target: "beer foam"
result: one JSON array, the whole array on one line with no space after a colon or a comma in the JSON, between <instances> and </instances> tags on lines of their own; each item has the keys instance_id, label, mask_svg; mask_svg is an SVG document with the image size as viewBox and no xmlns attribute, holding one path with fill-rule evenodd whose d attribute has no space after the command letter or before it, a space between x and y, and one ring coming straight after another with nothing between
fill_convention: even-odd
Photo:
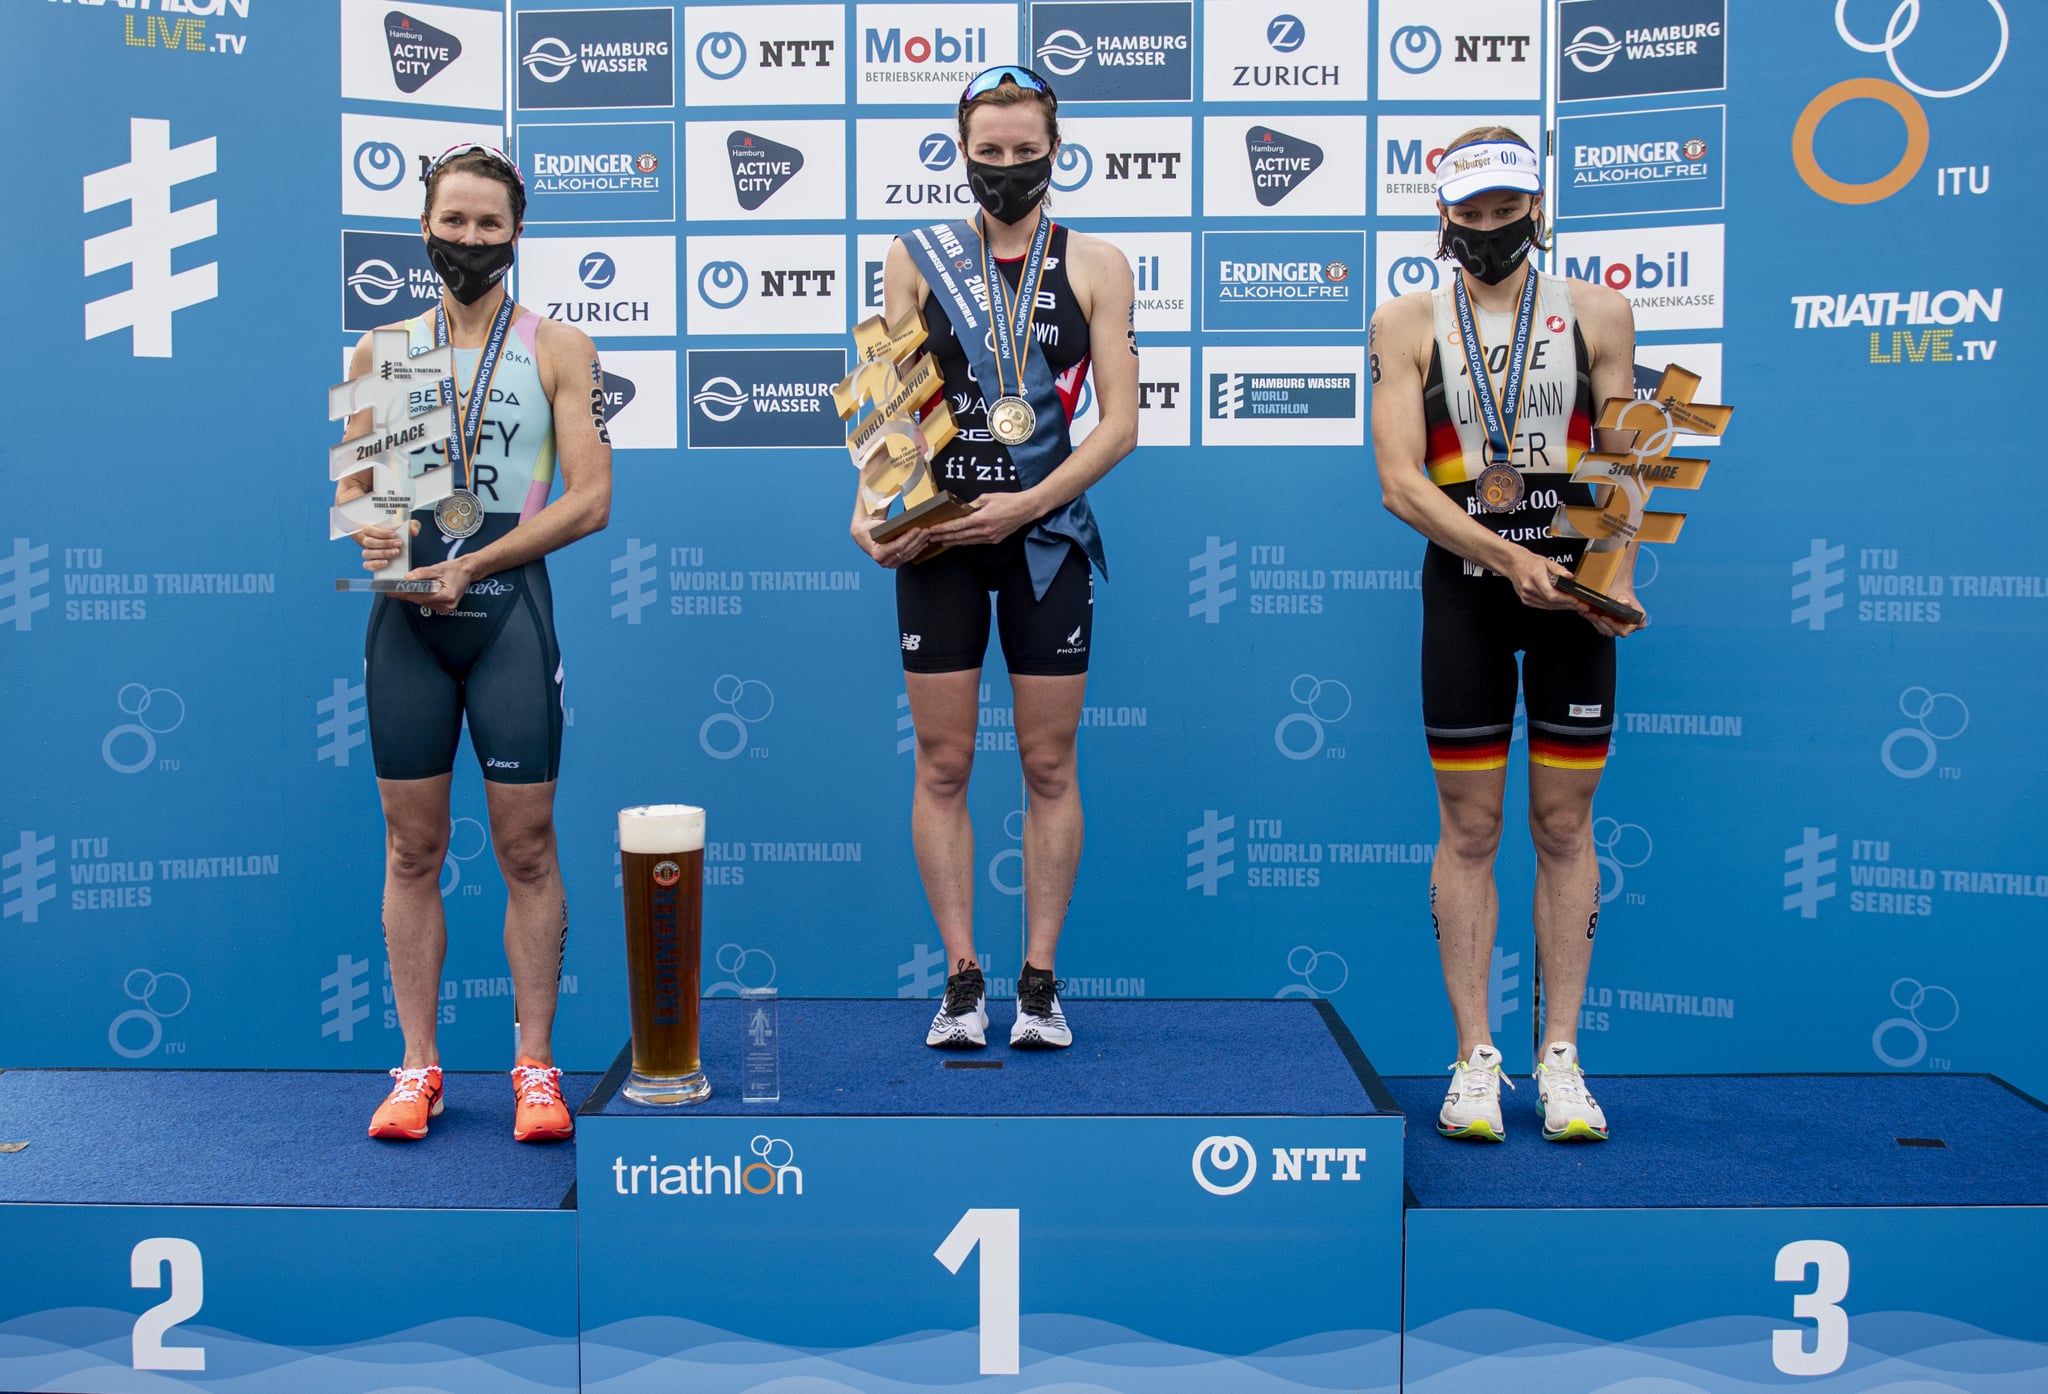
<instances>
[{"instance_id":1,"label":"beer foam","mask_svg":"<svg viewBox=\"0 0 2048 1394\"><path fill-rule=\"evenodd\" d=\"M621 809L618 815L620 848L623 853L647 855L701 851L705 843L705 811L700 807L678 804L662 804Z\"/></svg>"}]
</instances>

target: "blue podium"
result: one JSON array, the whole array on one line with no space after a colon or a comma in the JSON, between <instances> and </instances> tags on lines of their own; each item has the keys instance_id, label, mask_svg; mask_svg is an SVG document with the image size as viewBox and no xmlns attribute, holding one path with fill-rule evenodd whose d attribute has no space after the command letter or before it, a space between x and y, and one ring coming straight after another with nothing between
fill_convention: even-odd
<instances>
[{"instance_id":1,"label":"blue podium","mask_svg":"<svg viewBox=\"0 0 2048 1394\"><path fill-rule=\"evenodd\" d=\"M0 1148L0 1182L0 1390L148 1394L174 1389L342 1394L399 1389L456 1393L575 1391L578 1381L572 1150L515 1145L510 1136L513 1096L505 1075L449 1075L446 1110L419 1143L371 1143L362 1133L389 1079L357 1072L22 1070L0 1074ZM589 1092L595 1076L564 1079L573 1100Z\"/></svg>"},{"instance_id":2,"label":"blue podium","mask_svg":"<svg viewBox=\"0 0 2048 1394\"><path fill-rule=\"evenodd\" d=\"M1839 1076L1598 1077L1592 1084L1615 1127L1615 1141L1595 1146L1542 1143L1529 1082L1507 1097L1508 1142L1495 1148L1453 1143L1431 1135L1443 1078L1387 1080L1409 1114L1405 1387L1412 1394L1472 1394L1511 1389L1693 1391L1708 1394L1761 1389L1961 1391L2002 1394L2048 1389L2048 1319L2037 1257L2048 1238L2048 1109L1987 1076Z\"/></svg>"},{"instance_id":3,"label":"blue podium","mask_svg":"<svg viewBox=\"0 0 2048 1394\"><path fill-rule=\"evenodd\" d=\"M1402 1118L1334 1011L1312 1002L1090 1002L1076 1015L1079 1043L1068 1052L1018 1053L1005 1047L1010 1004L997 1002L989 1049L964 1055L925 1048L930 1001L802 1001L782 1003L783 1100L767 1106L737 1100L738 1003L706 1001L703 1028L713 1098L697 1107L652 1111L619 1096L623 1059L579 1114L578 1188L584 1389L605 1394L725 1394L772 1389L890 1391L1080 1389L1199 1394L1399 1388Z\"/></svg>"}]
</instances>

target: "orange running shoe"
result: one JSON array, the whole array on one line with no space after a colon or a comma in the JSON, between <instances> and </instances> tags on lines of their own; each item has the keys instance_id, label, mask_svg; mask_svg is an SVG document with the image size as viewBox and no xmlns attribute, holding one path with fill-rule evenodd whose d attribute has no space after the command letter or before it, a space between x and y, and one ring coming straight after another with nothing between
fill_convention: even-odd
<instances>
[{"instance_id":1,"label":"orange running shoe","mask_svg":"<svg viewBox=\"0 0 2048 1394\"><path fill-rule=\"evenodd\" d=\"M511 1074L517 1100L514 1135L516 1141L527 1142L554 1141L573 1137L574 1125L560 1088L561 1070L543 1065L529 1057L520 1057Z\"/></svg>"},{"instance_id":2,"label":"orange running shoe","mask_svg":"<svg viewBox=\"0 0 2048 1394\"><path fill-rule=\"evenodd\" d=\"M426 1136L430 1117L441 1114L443 1106L442 1070L438 1065L415 1069L393 1069L389 1072L397 1082L390 1093L374 1114L368 1129L368 1137L397 1140L417 1140Z\"/></svg>"}]
</instances>

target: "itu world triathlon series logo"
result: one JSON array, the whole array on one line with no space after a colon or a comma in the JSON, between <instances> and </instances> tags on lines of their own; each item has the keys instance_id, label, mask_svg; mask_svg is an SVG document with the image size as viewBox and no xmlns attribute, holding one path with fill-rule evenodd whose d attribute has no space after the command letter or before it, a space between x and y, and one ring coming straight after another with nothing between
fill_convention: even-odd
<instances>
[{"instance_id":1,"label":"itu world triathlon series logo","mask_svg":"<svg viewBox=\"0 0 2048 1394\"><path fill-rule=\"evenodd\" d=\"M135 357L172 358L172 323L175 312L218 298L218 262L207 262L172 273L172 251L214 237L218 231L217 202L209 198L172 210L171 193L175 187L217 172L216 140L212 137L173 147L170 120L131 118L127 162L83 176L83 208L88 214L123 202L130 206L129 225L90 237L84 242L84 272L88 277L125 267L130 271L130 287L85 303L85 340L131 328L131 354Z\"/></svg>"}]
</instances>

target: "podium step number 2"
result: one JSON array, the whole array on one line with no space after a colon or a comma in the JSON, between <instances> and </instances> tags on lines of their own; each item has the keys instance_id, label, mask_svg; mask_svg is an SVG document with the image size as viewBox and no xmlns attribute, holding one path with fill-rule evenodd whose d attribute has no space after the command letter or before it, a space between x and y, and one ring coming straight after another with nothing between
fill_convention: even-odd
<instances>
[{"instance_id":1,"label":"podium step number 2","mask_svg":"<svg viewBox=\"0 0 2048 1394\"><path fill-rule=\"evenodd\" d=\"M1845 1361L1849 1346L1849 1315L1838 1304L1847 1296L1851 1263L1846 1249L1835 1241L1808 1239L1786 1244L1777 1254L1775 1276L1780 1283L1806 1283L1809 1268L1814 1271L1814 1290L1793 1296L1793 1318L1815 1322L1813 1350L1806 1349L1806 1328L1779 1328L1772 1332L1772 1359L1777 1371L1794 1376L1820 1376L1834 1373Z\"/></svg>"},{"instance_id":2,"label":"podium step number 2","mask_svg":"<svg viewBox=\"0 0 2048 1394\"><path fill-rule=\"evenodd\" d=\"M957 1274L970 1253L979 1245L979 1373L986 1375L1018 1374L1020 1367L1021 1285L1020 1276L1020 1212L1016 1209L968 1208L933 1255L951 1272Z\"/></svg>"},{"instance_id":3,"label":"podium step number 2","mask_svg":"<svg viewBox=\"0 0 2048 1394\"><path fill-rule=\"evenodd\" d=\"M169 1288L169 1296L137 1317L132 1336L132 1367L137 1370L205 1371L205 1350L198 1346L164 1346L164 1337L180 1324L199 1314L204 1300L203 1260L198 1246L188 1239L156 1236L136 1243L131 1255L131 1287L138 1289Z\"/></svg>"}]
</instances>

